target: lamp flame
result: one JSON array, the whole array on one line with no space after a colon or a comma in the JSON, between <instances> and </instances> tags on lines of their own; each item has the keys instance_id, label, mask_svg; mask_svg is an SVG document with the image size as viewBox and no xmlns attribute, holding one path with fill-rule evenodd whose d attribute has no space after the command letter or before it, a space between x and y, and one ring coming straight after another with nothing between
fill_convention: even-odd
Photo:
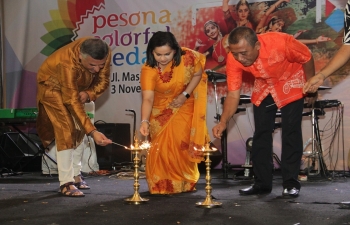
<instances>
[{"instance_id":1,"label":"lamp flame","mask_svg":"<svg viewBox=\"0 0 350 225\"><path fill-rule=\"evenodd\" d=\"M150 142L146 140L147 141L143 141L140 147L142 149L149 149L151 147L151 143Z\"/></svg>"}]
</instances>

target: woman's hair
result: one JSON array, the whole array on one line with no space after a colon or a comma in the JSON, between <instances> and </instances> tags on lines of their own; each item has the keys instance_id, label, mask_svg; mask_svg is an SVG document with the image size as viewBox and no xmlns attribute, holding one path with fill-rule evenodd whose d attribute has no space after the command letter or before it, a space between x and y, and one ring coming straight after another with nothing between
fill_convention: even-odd
<instances>
[{"instance_id":1,"label":"woman's hair","mask_svg":"<svg viewBox=\"0 0 350 225\"><path fill-rule=\"evenodd\" d=\"M242 5L246 5L249 11L248 16L247 20L248 19L252 24L252 15L251 10L249 4L246 0L240 0L236 5L235 7L237 16L238 14L239 9Z\"/></svg>"},{"instance_id":2,"label":"woman's hair","mask_svg":"<svg viewBox=\"0 0 350 225\"><path fill-rule=\"evenodd\" d=\"M208 25L212 25L217 27L218 29L219 30L220 30L219 25L215 22L211 20L208 20L204 25L203 27L205 35L208 36L206 32L206 28Z\"/></svg>"},{"instance_id":3,"label":"woman's hair","mask_svg":"<svg viewBox=\"0 0 350 225\"><path fill-rule=\"evenodd\" d=\"M168 46L173 50L175 50L175 53L173 59L174 66L178 66L180 64L181 60L181 55L183 54L182 50L175 37L171 32L159 31L155 32L149 41L149 42L147 46L146 55L146 65L153 67L157 66L157 62L154 57L153 52L156 47L167 46Z\"/></svg>"},{"instance_id":4,"label":"woman's hair","mask_svg":"<svg viewBox=\"0 0 350 225\"><path fill-rule=\"evenodd\" d=\"M83 42L80 47L80 53L83 55L88 55L94 59L98 60L102 60L103 59L108 55L109 51L109 47L106 42L100 39L96 38L91 38L84 41Z\"/></svg>"},{"instance_id":5,"label":"woman's hair","mask_svg":"<svg viewBox=\"0 0 350 225\"><path fill-rule=\"evenodd\" d=\"M240 6L242 5L246 5L248 8L250 12L250 8L248 2L245 0L241 0L237 3L236 8L237 13L238 11Z\"/></svg>"},{"instance_id":6,"label":"woman's hair","mask_svg":"<svg viewBox=\"0 0 350 225\"><path fill-rule=\"evenodd\" d=\"M254 46L258 40L257 36L255 32L255 31L248 27L243 26L233 29L230 33L228 39L228 43L231 44L238 44L240 40L244 39L250 44L248 45Z\"/></svg>"},{"instance_id":7,"label":"woman's hair","mask_svg":"<svg viewBox=\"0 0 350 225\"><path fill-rule=\"evenodd\" d=\"M267 28L268 29L270 29L273 25L277 23L282 22L284 23L284 20L276 16L273 16L268 23Z\"/></svg>"}]
</instances>

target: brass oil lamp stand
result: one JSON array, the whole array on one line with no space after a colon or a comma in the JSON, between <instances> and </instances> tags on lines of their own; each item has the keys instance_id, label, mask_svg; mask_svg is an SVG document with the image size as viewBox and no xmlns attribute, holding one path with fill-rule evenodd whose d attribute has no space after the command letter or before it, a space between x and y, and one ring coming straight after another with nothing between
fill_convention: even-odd
<instances>
[{"instance_id":1,"label":"brass oil lamp stand","mask_svg":"<svg viewBox=\"0 0 350 225\"><path fill-rule=\"evenodd\" d=\"M222 203L213 201L212 198L211 194L212 190L211 183L210 166L211 164L210 155L212 155L214 151L218 150L216 149L210 149L209 144L208 142L205 147L202 151L203 151L204 155L206 158L205 162L206 168L206 178L205 176L206 182L206 188L205 186L206 194L206 199L202 202L197 202L196 204L198 207L207 208L221 207Z\"/></svg>"},{"instance_id":2,"label":"brass oil lamp stand","mask_svg":"<svg viewBox=\"0 0 350 225\"><path fill-rule=\"evenodd\" d=\"M124 201L130 204L133 204L138 205L146 202L150 200L146 198L142 198L139 193L139 185L140 187L139 180L139 166L140 160L139 155L142 150L146 149L143 145L140 146L137 139L135 134L134 141L134 145L127 149L131 151L134 155L133 164L134 162L134 193L132 197L124 199Z\"/></svg>"}]
</instances>

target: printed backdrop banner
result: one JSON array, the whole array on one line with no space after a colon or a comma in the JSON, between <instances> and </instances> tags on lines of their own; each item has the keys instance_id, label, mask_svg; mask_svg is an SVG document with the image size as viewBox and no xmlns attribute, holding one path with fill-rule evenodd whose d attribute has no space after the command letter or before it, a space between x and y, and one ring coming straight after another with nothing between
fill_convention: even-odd
<instances>
[{"instance_id":1,"label":"printed backdrop banner","mask_svg":"<svg viewBox=\"0 0 350 225\"><path fill-rule=\"evenodd\" d=\"M304 1L296 0L272 1L250 0L244 10L239 0L135 0L131 1L119 0L53 0L49 1L35 0L4 0L4 82L6 108L36 107L36 74L41 64L51 53L74 40L86 36L93 36L105 40L112 49L111 82L109 89L97 100L95 121L100 120L110 123L129 123L133 126L134 114L127 110L134 110L136 115L136 129L139 125L141 100L140 77L141 66L145 61L145 52L147 44L153 33L159 30L173 32L181 46L195 49L207 55L206 69L225 75L225 64L227 53L225 39L232 28L239 26L250 26L258 32L269 32L269 24L278 21L283 28L282 30L308 45L314 56L317 72L325 65L338 49L342 42L343 30L343 9L347 0L312 0ZM349 113L346 109L349 103L348 75L350 70L347 64L325 83L330 89L320 91L319 100L337 100L345 107L329 107L324 110L325 114L318 117L324 158L330 170L348 170L347 159L350 145L348 138L342 136L342 128L345 134L350 134ZM234 115L229 124L228 137L228 159L230 164L240 165L245 163L246 140L253 135L254 129L251 103L242 104L243 111ZM210 131L217 121L215 116L222 112L222 99L226 93L226 82L209 83L208 94L207 123ZM310 116L305 116L303 122L305 151L309 151L312 132ZM274 137L274 152L279 158L281 153L280 139L281 130L270 131ZM242 89L242 94L250 95L253 83L252 77L246 75ZM216 37L211 34L208 24L212 24L218 32ZM223 5L227 1L230 12L223 14ZM220 149L220 141L212 138L213 143ZM267 12L272 12L268 15L263 15Z\"/></svg>"}]
</instances>

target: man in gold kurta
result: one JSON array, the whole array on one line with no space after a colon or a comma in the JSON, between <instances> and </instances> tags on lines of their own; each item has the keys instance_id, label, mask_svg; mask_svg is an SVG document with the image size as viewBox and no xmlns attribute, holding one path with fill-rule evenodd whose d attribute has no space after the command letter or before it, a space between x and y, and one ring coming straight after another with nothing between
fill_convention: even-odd
<instances>
[{"instance_id":1,"label":"man in gold kurta","mask_svg":"<svg viewBox=\"0 0 350 225\"><path fill-rule=\"evenodd\" d=\"M47 58L39 69L37 76L38 93L37 94L37 103L39 112L37 120L37 128L38 134L45 148L54 141L57 147L57 165L59 177L61 193L66 196L80 197L85 195L74 186L73 152L81 143L84 135L90 135L94 140L96 144L104 146L111 143L111 140L101 133L97 131L84 109L84 103L91 101L95 101L107 88L109 84L111 52L108 46L104 41L94 38L81 38L59 49Z\"/></svg>"}]
</instances>

